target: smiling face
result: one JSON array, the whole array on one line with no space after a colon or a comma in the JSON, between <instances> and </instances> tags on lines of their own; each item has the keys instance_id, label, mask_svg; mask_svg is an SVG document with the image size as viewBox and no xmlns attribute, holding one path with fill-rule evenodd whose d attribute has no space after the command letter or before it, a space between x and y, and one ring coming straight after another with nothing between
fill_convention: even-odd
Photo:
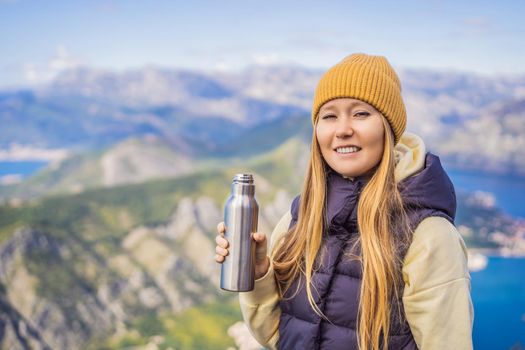
<instances>
[{"instance_id":1,"label":"smiling face","mask_svg":"<svg viewBox=\"0 0 525 350\"><path fill-rule=\"evenodd\" d=\"M379 163L383 154L384 144L384 128L381 113L369 104L360 100L349 98L339 98L327 102L320 108L316 125L316 135L322 155L327 164L336 172L346 177L356 177L366 174Z\"/></svg>"}]
</instances>

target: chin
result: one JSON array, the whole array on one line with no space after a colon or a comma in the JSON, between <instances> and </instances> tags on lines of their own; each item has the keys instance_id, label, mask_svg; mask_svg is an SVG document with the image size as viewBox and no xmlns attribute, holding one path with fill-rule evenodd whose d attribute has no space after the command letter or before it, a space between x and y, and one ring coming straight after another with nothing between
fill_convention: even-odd
<instances>
[{"instance_id":1,"label":"chin","mask_svg":"<svg viewBox=\"0 0 525 350\"><path fill-rule=\"evenodd\" d=\"M369 169L365 171L357 171L354 169L348 170L350 169L338 169L340 170L335 169L334 170L342 176L345 177L350 177L355 178L369 173L371 169Z\"/></svg>"},{"instance_id":2,"label":"chin","mask_svg":"<svg viewBox=\"0 0 525 350\"><path fill-rule=\"evenodd\" d=\"M344 177L357 177L361 175L359 174L354 172L344 171L345 170L340 171L336 170L337 173Z\"/></svg>"}]
</instances>

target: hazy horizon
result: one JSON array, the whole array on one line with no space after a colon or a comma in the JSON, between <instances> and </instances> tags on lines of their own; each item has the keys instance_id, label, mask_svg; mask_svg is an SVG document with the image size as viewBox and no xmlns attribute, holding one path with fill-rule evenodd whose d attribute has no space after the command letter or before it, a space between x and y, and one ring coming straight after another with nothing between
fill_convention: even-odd
<instances>
[{"instance_id":1,"label":"hazy horizon","mask_svg":"<svg viewBox=\"0 0 525 350\"><path fill-rule=\"evenodd\" d=\"M525 74L523 63L525 48L521 42L525 34L525 24L521 19L525 9L525 3L518 1L499 3L484 1L462 3L441 1L391 3L385 0L361 3L338 1L317 2L311 1L270 2L251 4L237 0L226 3L207 1L181 2L159 1L154 4L139 0L123 2L111 1L55 1L43 4L34 0L0 0L0 41L6 54L0 57L0 88L34 86L47 82L65 69L83 66L114 71L120 71L150 66L198 70L217 70L234 71L255 64L289 64L322 69L329 67L347 55L356 52L385 55L395 67L461 71L487 75L510 74Z\"/></svg>"}]
</instances>

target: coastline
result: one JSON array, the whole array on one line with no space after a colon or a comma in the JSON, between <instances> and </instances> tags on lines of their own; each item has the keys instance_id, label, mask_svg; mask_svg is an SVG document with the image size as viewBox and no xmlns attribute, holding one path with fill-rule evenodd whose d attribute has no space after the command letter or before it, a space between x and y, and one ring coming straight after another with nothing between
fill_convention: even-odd
<instances>
[{"instance_id":1,"label":"coastline","mask_svg":"<svg viewBox=\"0 0 525 350\"><path fill-rule=\"evenodd\" d=\"M467 252L471 255L476 254L480 254L489 258L493 257L510 258L525 258L525 252L518 254L504 251L503 252L501 248L495 249L497 248L467 248Z\"/></svg>"},{"instance_id":2,"label":"coastline","mask_svg":"<svg viewBox=\"0 0 525 350\"><path fill-rule=\"evenodd\" d=\"M468 249L467 252L468 256L467 257L468 268L469 272L477 272L486 269L489 263L489 258L517 259L525 259L525 256L521 254L520 255L514 254L509 254L506 252L499 249L483 249L479 248L477 249Z\"/></svg>"}]
</instances>

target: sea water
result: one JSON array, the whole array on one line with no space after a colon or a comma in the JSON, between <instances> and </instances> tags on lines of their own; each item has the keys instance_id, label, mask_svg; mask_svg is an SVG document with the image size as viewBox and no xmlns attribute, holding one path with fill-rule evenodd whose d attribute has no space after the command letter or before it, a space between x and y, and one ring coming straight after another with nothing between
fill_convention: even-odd
<instances>
[{"instance_id":1,"label":"sea water","mask_svg":"<svg viewBox=\"0 0 525 350\"><path fill-rule=\"evenodd\" d=\"M474 306L474 328L473 333L474 349L485 350L511 349L514 345L516 349L525 349L525 258L515 258L489 257L488 264L485 269L477 272L470 272L472 285L471 293ZM521 348L515 345L521 344Z\"/></svg>"}]
</instances>

